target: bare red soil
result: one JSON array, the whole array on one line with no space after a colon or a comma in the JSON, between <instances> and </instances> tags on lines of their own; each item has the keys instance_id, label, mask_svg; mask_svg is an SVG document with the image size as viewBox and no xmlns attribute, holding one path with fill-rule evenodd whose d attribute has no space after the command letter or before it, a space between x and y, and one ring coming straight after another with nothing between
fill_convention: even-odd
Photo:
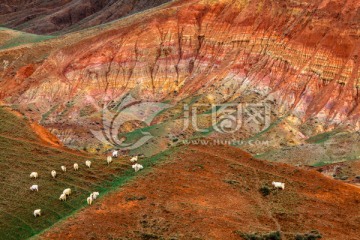
<instances>
[{"instance_id":1,"label":"bare red soil","mask_svg":"<svg viewBox=\"0 0 360 240\"><path fill-rule=\"evenodd\" d=\"M325 239L358 239L360 219L359 205L360 201L360 189L325 177L318 172L305 170L282 164L276 164L257 160L241 150L229 147L216 147L188 146L172 156L165 162L120 190L105 197L92 206L54 227L42 235L39 239L197 239L242 239L236 232L263 232L280 231L283 239L293 239L295 234L318 230ZM262 196L259 191L260 187L271 184L273 180L286 182L286 190L272 190L269 196Z\"/></svg>"},{"instance_id":2,"label":"bare red soil","mask_svg":"<svg viewBox=\"0 0 360 240\"><path fill-rule=\"evenodd\" d=\"M30 124L32 125L31 126L34 131L40 138L40 139L46 143L50 144L51 146L60 147L61 147L61 144L59 140L45 128L38 124L34 122Z\"/></svg>"}]
</instances>

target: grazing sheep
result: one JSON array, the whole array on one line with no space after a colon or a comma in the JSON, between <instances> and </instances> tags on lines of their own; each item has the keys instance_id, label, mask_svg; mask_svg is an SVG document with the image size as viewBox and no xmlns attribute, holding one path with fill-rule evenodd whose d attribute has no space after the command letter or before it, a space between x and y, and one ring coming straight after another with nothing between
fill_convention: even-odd
<instances>
[{"instance_id":1,"label":"grazing sheep","mask_svg":"<svg viewBox=\"0 0 360 240\"><path fill-rule=\"evenodd\" d=\"M285 186L285 183L277 182L272 182L272 184L275 188L279 188L283 190L284 190Z\"/></svg>"},{"instance_id":2,"label":"grazing sheep","mask_svg":"<svg viewBox=\"0 0 360 240\"><path fill-rule=\"evenodd\" d=\"M138 156L136 156L130 159L131 164L132 163L133 163L137 162L138 158Z\"/></svg>"},{"instance_id":3,"label":"grazing sheep","mask_svg":"<svg viewBox=\"0 0 360 240\"><path fill-rule=\"evenodd\" d=\"M37 209L36 210L35 209L33 213L34 217L41 216L41 209Z\"/></svg>"},{"instance_id":4,"label":"grazing sheep","mask_svg":"<svg viewBox=\"0 0 360 240\"><path fill-rule=\"evenodd\" d=\"M72 189L68 188L64 190L63 193L63 194L67 195L67 196L71 194L71 190Z\"/></svg>"},{"instance_id":5,"label":"grazing sheep","mask_svg":"<svg viewBox=\"0 0 360 240\"><path fill-rule=\"evenodd\" d=\"M31 191L35 191L35 189L38 193L38 185L32 185L30 188Z\"/></svg>"},{"instance_id":6,"label":"grazing sheep","mask_svg":"<svg viewBox=\"0 0 360 240\"><path fill-rule=\"evenodd\" d=\"M57 174L55 170L53 170L51 171L51 175L54 179L55 178Z\"/></svg>"},{"instance_id":7,"label":"grazing sheep","mask_svg":"<svg viewBox=\"0 0 360 240\"><path fill-rule=\"evenodd\" d=\"M38 173L37 172L33 172L30 174L30 178L36 178L34 179L38 178Z\"/></svg>"},{"instance_id":8,"label":"grazing sheep","mask_svg":"<svg viewBox=\"0 0 360 240\"><path fill-rule=\"evenodd\" d=\"M112 153L112 157L117 158L118 156L118 150L114 150Z\"/></svg>"},{"instance_id":9,"label":"grazing sheep","mask_svg":"<svg viewBox=\"0 0 360 240\"><path fill-rule=\"evenodd\" d=\"M108 165L112 162L112 158L113 157L109 156L108 155L107 160Z\"/></svg>"},{"instance_id":10,"label":"grazing sheep","mask_svg":"<svg viewBox=\"0 0 360 240\"><path fill-rule=\"evenodd\" d=\"M61 166L62 171L65 172L66 172L66 167L65 166Z\"/></svg>"},{"instance_id":11,"label":"grazing sheep","mask_svg":"<svg viewBox=\"0 0 360 240\"><path fill-rule=\"evenodd\" d=\"M143 166L141 164L135 163L137 164L132 165L132 167L135 171L136 172L137 172L142 169L143 169Z\"/></svg>"},{"instance_id":12,"label":"grazing sheep","mask_svg":"<svg viewBox=\"0 0 360 240\"><path fill-rule=\"evenodd\" d=\"M99 192L94 192L90 195L90 197L91 195L93 200L97 199L98 195L99 197Z\"/></svg>"},{"instance_id":13,"label":"grazing sheep","mask_svg":"<svg viewBox=\"0 0 360 240\"><path fill-rule=\"evenodd\" d=\"M73 166L75 171L77 171L79 168L78 164L76 163L75 162L74 166Z\"/></svg>"},{"instance_id":14,"label":"grazing sheep","mask_svg":"<svg viewBox=\"0 0 360 240\"><path fill-rule=\"evenodd\" d=\"M84 163L86 163L86 166L90 168L91 166L91 162L92 161L88 160Z\"/></svg>"},{"instance_id":15,"label":"grazing sheep","mask_svg":"<svg viewBox=\"0 0 360 240\"><path fill-rule=\"evenodd\" d=\"M65 195L64 193L60 195L59 200L64 201L66 201L66 197L67 199L66 194Z\"/></svg>"},{"instance_id":16,"label":"grazing sheep","mask_svg":"<svg viewBox=\"0 0 360 240\"><path fill-rule=\"evenodd\" d=\"M93 201L92 195L90 195L87 199L88 206L89 205L91 205Z\"/></svg>"}]
</instances>

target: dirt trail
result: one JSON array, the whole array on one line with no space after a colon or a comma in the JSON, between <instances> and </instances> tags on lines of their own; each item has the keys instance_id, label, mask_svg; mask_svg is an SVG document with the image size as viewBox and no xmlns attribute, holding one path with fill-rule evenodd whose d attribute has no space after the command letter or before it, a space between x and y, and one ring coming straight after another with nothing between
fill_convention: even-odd
<instances>
[{"instance_id":1,"label":"dirt trail","mask_svg":"<svg viewBox=\"0 0 360 240\"><path fill-rule=\"evenodd\" d=\"M31 122L31 127L41 140L55 147L63 147L61 143L57 137L52 134L45 128L38 124L34 122L32 124Z\"/></svg>"},{"instance_id":2,"label":"dirt trail","mask_svg":"<svg viewBox=\"0 0 360 240\"><path fill-rule=\"evenodd\" d=\"M282 164L271 163L254 159L248 154L236 148L218 146L209 148L204 146L187 146L152 171L120 190L108 196L64 222L59 224L42 235L40 239L148 239L174 238L179 239L241 239L237 232L260 232L265 233L281 230L283 239L293 239L295 234L309 232L315 229L321 233L324 239L358 239L360 218L359 208L360 200L360 192L357 188L329 179L314 171L309 171ZM284 191L274 190L266 197L262 196L259 191L260 186L270 185L273 180L285 181L286 187Z\"/></svg>"}]
</instances>

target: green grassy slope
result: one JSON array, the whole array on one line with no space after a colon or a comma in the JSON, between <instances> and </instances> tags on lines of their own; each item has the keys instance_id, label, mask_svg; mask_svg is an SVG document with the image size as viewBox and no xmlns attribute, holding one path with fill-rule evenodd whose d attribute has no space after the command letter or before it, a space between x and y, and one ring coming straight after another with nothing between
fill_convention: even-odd
<instances>
[{"instance_id":1,"label":"green grassy slope","mask_svg":"<svg viewBox=\"0 0 360 240\"><path fill-rule=\"evenodd\" d=\"M106 163L105 158L101 159L91 158L51 147L46 147L31 130L29 124L24 120L8 112L0 107L0 188L0 239L23 239L28 238L42 231L86 205L86 199L91 192L98 191L103 194L122 185L136 175L131 168L130 164L124 159L117 159L109 167ZM65 203L58 200L63 190L69 187L74 191ZM160 158L161 154L154 157L142 160L142 164L146 167L151 165ZM38 208L42 209L43 216L36 218L32 215L34 210ZM32 171L36 171L40 174L38 180L30 179L29 175ZM39 192L32 192L28 189L34 184L39 184ZM93 164L90 169L85 167L86 159L91 159ZM56 179L51 178L50 173L54 168L58 174ZM79 171L74 171L72 167L74 162L78 163L80 167ZM59 170L62 165L66 166L68 170L65 174Z\"/></svg>"},{"instance_id":2,"label":"green grassy slope","mask_svg":"<svg viewBox=\"0 0 360 240\"><path fill-rule=\"evenodd\" d=\"M11 33L12 37L7 37L5 41L3 42L0 41L0 50L7 49L14 47L16 47L24 44L35 43L47 40L53 38L53 36L40 35L32 34L27 33L6 28L0 27L0 36L6 34L7 32Z\"/></svg>"}]
</instances>

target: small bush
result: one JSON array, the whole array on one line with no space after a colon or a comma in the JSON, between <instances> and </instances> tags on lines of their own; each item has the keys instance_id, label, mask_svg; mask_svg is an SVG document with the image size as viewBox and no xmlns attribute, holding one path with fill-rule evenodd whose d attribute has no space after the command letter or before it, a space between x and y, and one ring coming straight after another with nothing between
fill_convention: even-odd
<instances>
[{"instance_id":1,"label":"small bush","mask_svg":"<svg viewBox=\"0 0 360 240\"><path fill-rule=\"evenodd\" d=\"M224 180L224 182L230 184L230 185L234 185L239 184L239 182L235 180Z\"/></svg>"},{"instance_id":2,"label":"small bush","mask_svg":"<svg viewBox=\"0 0 360 240\"><path fill-rule=\"evenodd\" d=\"M295 240L314 240L321 239L322 237L322 235L316 230L314 230L309 233L303 234L298 234L295 236Z\"/></svg>"},{"instance_id":3,"label":"small bush","mask_svg":"<svg viewBox=\"0 0 360 240\"><path fill-rule=\"evenodd\" d=\"M163 239L162 237L155 234L147 233L142 233L141 235L141 239L144 240L152 240Z\"/></svg>"},{"instance_id":4,"label":"small bush","mask_svg":"<svg viewBox=\"0 0 360 240\"><path fill-rule=\"evenodd\" d=\"M129 196L124 199L128 202L129 201L141 201L146 199L146 196Z\"/></svg>"},{"instance_id":5,"label":"small bush","mask_svg":"<svg viewBox=\"0 0 360 240\"><path fill-rule=\"evenodd\" d=\"M342 176L341 175L340 180L347 180L348 178L348 176Z\"/></svg>"},{"instance_id":6,"label":"small bush","mask_svg":"<svg viewBox=\"0 0 360 240\"><path fill-rule=\"evenodd\" d=\"M279 231L275 231L277 232L263 233L265 234L257 233L247 233L235 232L239 235L246 240L281 240L281 236Z\"/></svg>"},{"instance_id":7,"label":"small bush","mask_svg":"<svg viewBox=\"0 0 360 240\"><path fill-rule=\"evenodd\" d=\"M271 189L267 186L262 186L259 190L259 192L263 195L261 196L265 196L264 197L270 194L271 193Z\"/></svg>"}]
</instances>

